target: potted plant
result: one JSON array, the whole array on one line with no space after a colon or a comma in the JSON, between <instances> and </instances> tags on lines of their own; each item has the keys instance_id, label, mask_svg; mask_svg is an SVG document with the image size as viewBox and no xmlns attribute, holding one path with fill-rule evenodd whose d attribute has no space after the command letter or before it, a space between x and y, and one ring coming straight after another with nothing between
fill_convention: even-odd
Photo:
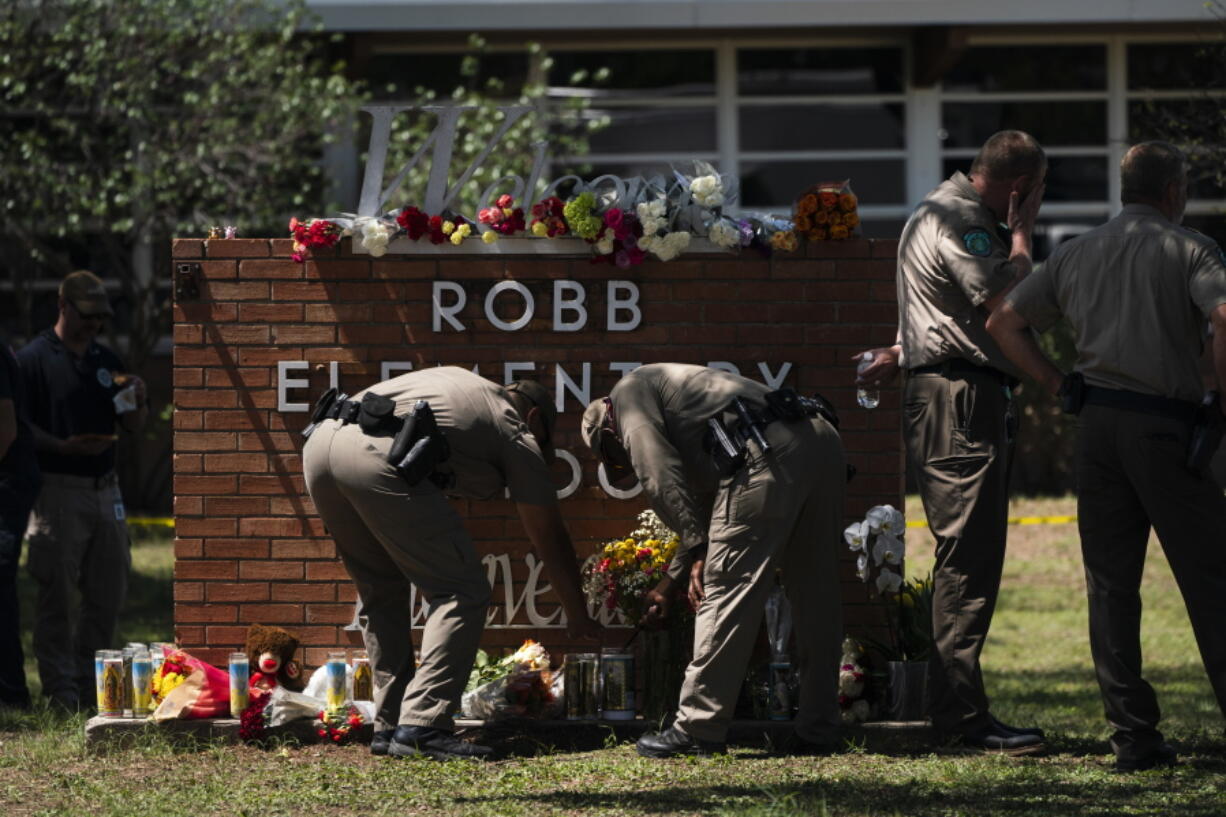
<instances>
[{"instance_id":1,"label":"potted plant","mask_svg":"<svg viewBox=\"0 0 1226 817\"><path fill-rule=\"evenodd\" d=\"M845 531L845 540L852 551L857 553L857 574L869 587L870 594L876 596L885 607L888 642L864 639L886 662L888 687L885 702L885 715L892 720L922 720L926 715L927 662L932 648L932 576L907 580L903 575L905 519L900 511L888 504L871 508L863 521L851 524Z\"/></svg>"}]
</instances>

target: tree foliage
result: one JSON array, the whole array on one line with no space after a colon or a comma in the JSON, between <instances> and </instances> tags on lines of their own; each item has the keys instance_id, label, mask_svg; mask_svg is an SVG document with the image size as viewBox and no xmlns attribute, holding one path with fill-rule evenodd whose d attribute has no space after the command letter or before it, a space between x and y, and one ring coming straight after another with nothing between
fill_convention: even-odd
<instances>
[{"instance_id":1,"label":"tree foliage","mask_svg":"<svg viewBox=\"0 0 1226 817\"><path fill-rule=\"evenodd\" d=\"M269 0L21 0L0 5L0 174L0 229L45 273L62 274L67 263L52 248L57 238L87 239L112 276L121 279L131 312L133 356L139 358L165 330L164 307L153 294L153 274L134 268L133 250L143 244L162 251L171 235L202 235L210 225L233 224L248 233L280 229L295 208L323 208L320 152L336 123L349 121L361 92L328 57L327 39L304 31L311 23L302 0L282 4Z\"/></svg>"}]
</instances>

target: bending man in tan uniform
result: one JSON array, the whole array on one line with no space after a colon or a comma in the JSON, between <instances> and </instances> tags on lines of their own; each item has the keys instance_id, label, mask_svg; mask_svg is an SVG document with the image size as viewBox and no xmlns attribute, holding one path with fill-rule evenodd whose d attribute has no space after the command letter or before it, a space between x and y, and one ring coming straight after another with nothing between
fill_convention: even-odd
<instances>
[{"instance_id":1,"label":"bending man in tan uniform","mask_svg":"<svg viewBox=\"0 0 1226 817\"><path fill-rule=\"evenodd\" d=\"M572 638L594 637L600 629L588 616L579 584L576 555L559 513L555 488L541 450L552 452L549 442L555 415L547 390L533 381L521 381L504 389L462 368L442 367L413 372L377 384L345 404L357 407L368 393L391 398L396 418L404 417L420 401L428 402L450 452L427 477L411 487L387 460L395 432L364 432L357 411L339 410L340 418L322 420L310 435L302 453L307 488L358 590L361 608L359 619L375 675L376 733L371 753L398 755L424 754L439 759L488 755L491 750L456 739L452 717L472 667L490 601L491 588L468 533L444 493L476 499L500 498L506 488L562 602ZM421 664L414 673L409 585L413 584L424 597L430 609L421 638Z\"/></svg>"},{"instance_id":2,"label":"bending man in tan uniform","mask_svg":"<svg viewBox=\"0 0 1226 817\"><path fill-rule=\"evenodd\" d=\"M637 476L654 510L681 537L681 546L665 578L650 595L658 616L666 615L675 582L681 582L697 610L693 660L686 671L676 723L662 734L644 736L636 745L641 756L660 757L722 751L728 727L777 568L783 569L794 618L801 688L794 746L795 751L829 751L838 722L837 674L842 632L837 550L839 543L846 473L841 442L830 422L807 411L779 419L768 409L767 386L721 371L693 365L666 363L641 366L622 377L607 398L592 402L583 416L583 437L604 463L612 479ZM759 429L771 449L766 456L752 438L744 444L745 462L722 478L704 442L711 417L720 418L734 440L741 421L726 410L736 397L762 421Z\"/></svg>"},{"instance_id":3,"label":"bending man in tan uniform","mask_svg":"<svg viewBox=\"0 0 1226 817\"><path fill-rule=\"evenodd\" d=\"M915 472L929 527L936 541L933 610L934 647L929 666L929 712L937 731L983 751L1023 754L1043 748L1040 730L1006 726L992 717L978 662L996 604L1003 566L1007 526L1011 396L1019 370L1009 362L985 330L985 318L1011 287L1031 270L1031 236L1043 191L1047 159L1037 142L1026 133L1005 130L989 138L974 161L969 176L958 172L937 188L916 208L901 235L897 268L899 315L898 344L873 351L875 362L859 376L866 384L891 379L901 366L907 373L903 389L904 431L909 463Z\"/></svg>"},{"instance_id":4,"label":"bending man in tan uniform","mask_svg":"<svg viewBox=\"0 0 1226 817\"><path fill-rule=\"evenodd\" d=\"M1221 711L1226 712L1226 552L1220 543L1226 524L1226 497L1208 469L1188 467L1189 437L1205 390L1197 363L1204 347L1206 320L1212 323L1211 365L1219 387L1226 382L1226 258L1210 238L1179 226L1186 203L1187 165L1182 153L1168 144L1153 142L1132 147L1121 164L1123 211L1106 224L1060 246L1041 269L1013 291L987 325L1008 357L1052 392L1061 391L1062 374L1040 351L1028 327L1046 331L1062 316L1072 325L1078 359L1064 392L1075 411L1077 391L1083 392L1076 455L1079 525L1087 582L1091 647L1119 770L1129 771L1176 763L1176 754L1157 729L1160 713L1154 690L1141 676L1140 585L1151 526L1155 529L1183 595L1201 654Z\"/></svg>"}]
</instances>

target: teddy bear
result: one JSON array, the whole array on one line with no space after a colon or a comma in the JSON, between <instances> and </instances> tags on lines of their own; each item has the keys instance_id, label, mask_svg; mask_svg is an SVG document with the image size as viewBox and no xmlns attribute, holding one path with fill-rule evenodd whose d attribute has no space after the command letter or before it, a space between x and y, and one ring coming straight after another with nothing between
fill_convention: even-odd
<instances>
[{"instance_id":1,"label":"teddy bear","mask_svg":"<svg viewBox=\"0 0 1226 817\"><path fill-rule=\"evenodd\" d=\"M301 666L295 657L299 644L297 638L283 628L253 624L248 629L245 645L245 650L250 666L249 686L253 692L267 693L281 685L291 691L300 692L304 687Z\"/></svg>"}]
</instances>

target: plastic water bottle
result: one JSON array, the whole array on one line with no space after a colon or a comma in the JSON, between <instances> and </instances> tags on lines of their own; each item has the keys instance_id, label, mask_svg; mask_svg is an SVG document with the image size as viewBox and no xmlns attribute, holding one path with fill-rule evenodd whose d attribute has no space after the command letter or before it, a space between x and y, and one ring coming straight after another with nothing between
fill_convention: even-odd
<instances>
[{"instance_id":1,"label":"plastic water bottle","mask_svg":"<svg viewBox=\"0 0 1226 817\"><path fill-rule=\"evenodd\" d=\"M873 409L877 407L879 403L879 391L876 389L869 389L862 385L857 387L857 402L862 408L869 409ZM874 359L874 355L866 350L857 366L857 375L861 375L872 363Z\"/></svg>"}]
</instances>

